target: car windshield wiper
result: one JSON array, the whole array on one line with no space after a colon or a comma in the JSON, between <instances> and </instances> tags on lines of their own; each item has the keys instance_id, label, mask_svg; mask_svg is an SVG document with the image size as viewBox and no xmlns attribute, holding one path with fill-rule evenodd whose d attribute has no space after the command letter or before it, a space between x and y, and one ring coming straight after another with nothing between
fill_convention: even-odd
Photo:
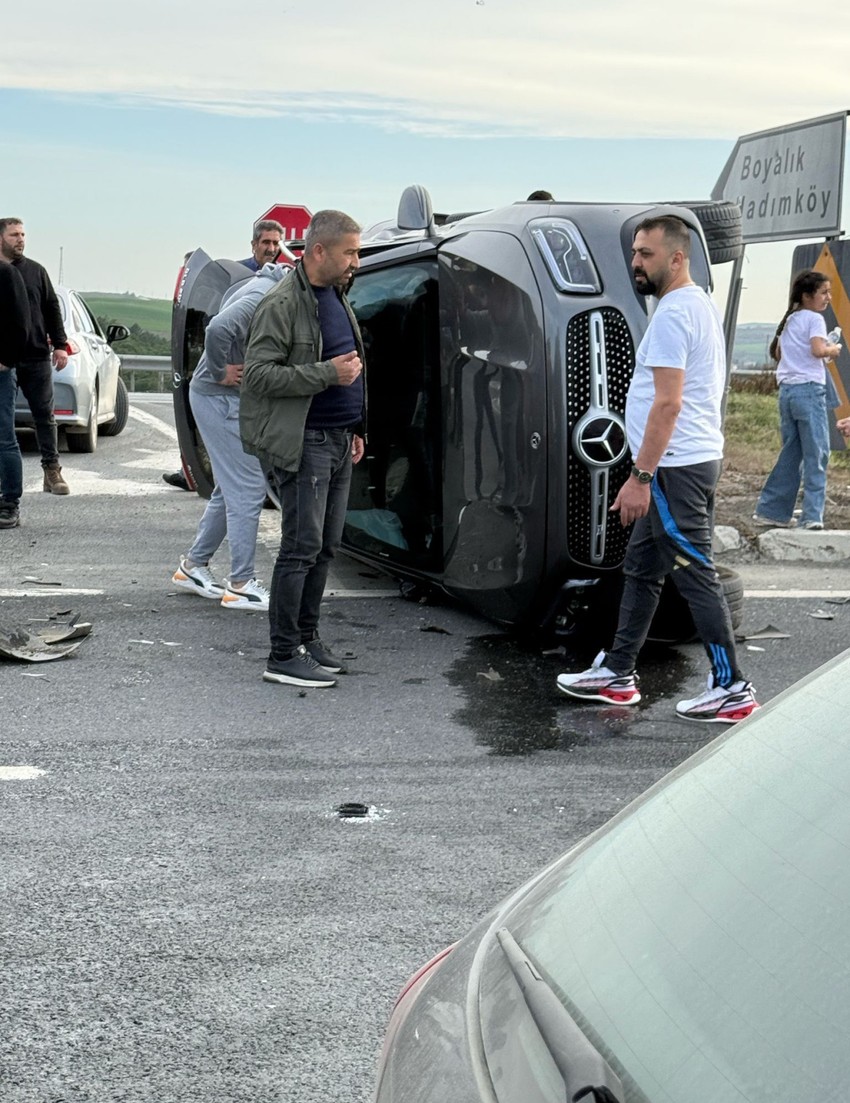
<instances>
[{"instance_id":1,"label":"car windshield wiper","mask_svg":"<svg viewBox=\"0 0 850 1103\"><path fill-rule=\"evenodd\" d=\"M585 1100L589 1103L624 1103L622 1083L600 1053L590 1042L550 986L543 978L506 927L496 931L496 936L522 992L532 1018L562 1077L567 1091L568 1103Z\"/></svg>"}]
</instances>

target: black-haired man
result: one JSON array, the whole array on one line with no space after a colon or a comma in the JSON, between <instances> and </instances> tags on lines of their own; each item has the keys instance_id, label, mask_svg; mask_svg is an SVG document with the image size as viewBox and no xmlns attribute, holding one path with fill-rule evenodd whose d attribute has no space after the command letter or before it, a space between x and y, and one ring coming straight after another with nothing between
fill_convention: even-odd
<instances>
[{"instance_id":1,"label":"black-haired man","mask_svg":"<svg viewBox=\"0 0 850 1103\"><path fill-rule=\"evenodd\" d=\"M670 575L689 607L711 665L707 689L695 698L679 702L676 712L682 718L707 722L735 723L759 707L738 666L730 615L711 556L714 498L723 452L721 408L725 382L725 343L720 318L708 295L691 280L689 271L690 233L686 224L672 215L645 219L636 229L632 251L632 269L637 292L660 299L638 350L626 404L626 430L635 466L612 506L625 526L634 523L624 563L625 584L613 648L598 655L589 671L558 675L558 689L574 698L626 705L636 705L641 699L634 670L637 656L648 634L666 575Z\"/></svg>"},{"instance_id":2,"label":"black-haired man","mask_svg":"<svg viewBox=\"0 0 850 1103\"><path fill-rule=\"evenodd\" d=\"M36 437L41 453L41 461L44 474L43 489L54 494L67 495L69 488L59 463L57 429L54 414L53 368L61 372L68 362L67 341L58 298L46 270L38 263L24 256L25 232L22 220L14 217L0 218L0 253L19 273L26 287L30 305L31 323L29 338L22 355L15 364L17 383L28 401L35 425Z\"/></svg>"},{"instance_id":3,"label":"black-haired man","mask_svg":"<svg viewBox=\"0 0 850 1103\"><path fill-rule=\"evenodd\" d=\"M16 269L0 253L0 529L18 527L20 518L19 504L23 489L21 455L15 432L15 408L17 385L13 364L23 355L29 339L30 311L26 287Z\"/></svg>"}]
</instances>

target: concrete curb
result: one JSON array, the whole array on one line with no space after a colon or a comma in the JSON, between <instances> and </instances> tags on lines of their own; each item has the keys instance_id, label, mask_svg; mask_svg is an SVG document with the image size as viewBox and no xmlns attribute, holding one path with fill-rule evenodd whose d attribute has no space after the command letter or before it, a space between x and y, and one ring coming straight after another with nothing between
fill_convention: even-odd
<instances>
[{"instance_id":1,"label":"concrete curb","mask_svg":"<svg viewBox=\"0 0 850 1103\"><path fill-rule=\"evenodd\" d=\"M791 562L841 563L850 560L850 530L813 530L776 528L764 531L756 538L754 550L760 559ZM738 530L730 526L716 526L712 548L715 556L747 550L747 542Z\"/></svg>"},{"instance_id":2,"label":"concrete curb","mask_svg":"<svg viewBox=\"0 0 850 1103\"><path fill-rule=\"evenodd\" d=\"M769 529L757 538L757 545L760 556L774 560L834 563L850 559L850 532L843 530L832 530L812 531L800 529Z\"/></svg>"}]
</instances>

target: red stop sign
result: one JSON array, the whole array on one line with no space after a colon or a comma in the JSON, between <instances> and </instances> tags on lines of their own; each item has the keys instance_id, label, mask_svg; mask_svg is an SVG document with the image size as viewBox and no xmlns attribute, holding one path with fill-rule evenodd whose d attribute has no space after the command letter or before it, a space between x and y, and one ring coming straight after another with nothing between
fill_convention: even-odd
<instances>
[{"instance_id":1,"label":"red stop sign","mask_svg":"<svg viewBox=\"0 0 850 1103\"><path fill-rule=\"evenodd\" d=\"M279 222L284 228L284 240L297 239L303 238L312 215L309 209L301 205L274 204L255 221L260 221L268 219Z\"/></svg>"}]
</instances>

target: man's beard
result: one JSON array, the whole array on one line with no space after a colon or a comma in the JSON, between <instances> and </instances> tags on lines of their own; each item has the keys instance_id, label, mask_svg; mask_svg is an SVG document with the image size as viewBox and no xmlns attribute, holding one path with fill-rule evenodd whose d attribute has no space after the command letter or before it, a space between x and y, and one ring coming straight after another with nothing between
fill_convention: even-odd
<instances>
[{"instance_id":1,"label":"man's beard","mask_svg":"<svg viewBox=\"0 0 850 1103\"><path fill-rule=\"evenodd\" d=\"M635 282L635 286L638 293L645 296L652 296L657 294L658 290L658 285L648 277L643 270L638 269L634 271ZM640 282L637 281L640 276Z\"/></svg>"}]
</instances>

